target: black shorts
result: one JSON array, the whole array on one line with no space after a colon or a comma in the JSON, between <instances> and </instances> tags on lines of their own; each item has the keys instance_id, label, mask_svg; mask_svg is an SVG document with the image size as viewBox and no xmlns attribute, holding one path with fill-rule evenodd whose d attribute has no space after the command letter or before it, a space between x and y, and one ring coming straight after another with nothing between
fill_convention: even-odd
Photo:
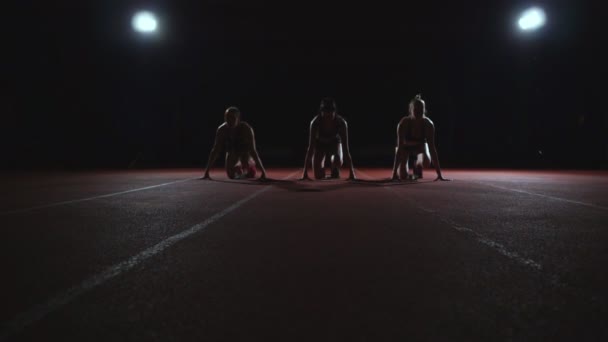
<instances>
[{"instance_id":1,"label":"black shorts","mask_svg":"<svg viewBox=\"0 0 608 342\"><path fill-rule=\"evenodd\" d=\"M421 144L410 146L404 146L405 152L408 156L418 156L419 154L423 154L425 158L430 160L430 153L428 145L428 143L421 143Z\"/></svg>"},{"instance_id":2,"label":"black shorts","mask_svg":"<svg viewBox=\"0 0 608 342\"><path fill-rule=\"evenodd\" d=\"M315 153L317 153L325 155L338 155L340 152L341 146L341 142L339 141L335 141L337 142L324 143L326 142L317 142L315 145Z\"/></svg>"}]
</instances>

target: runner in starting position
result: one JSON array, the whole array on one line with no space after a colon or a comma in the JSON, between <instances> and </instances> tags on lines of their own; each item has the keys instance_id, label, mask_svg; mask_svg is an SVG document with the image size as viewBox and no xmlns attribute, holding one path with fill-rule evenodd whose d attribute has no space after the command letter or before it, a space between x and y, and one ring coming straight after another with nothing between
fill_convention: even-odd
<instances>
[{"instance_id":1,"label":"runner in starting position","mask_svg":"<svg viewBox=\"0 0 608 342\"><path fill-rule=\"evenodd\" d=\"M240 112L238 108L234 107L229 107L224 114L225 122L217 128L214 144L209 157L205 173L202 179L210 179L209 170L212 167L222 150L226 152L225 163L227 175L231 179L253 178L257 175L256 166L260 168L261 172L260 180L266 179L266 172L259 157L256 147L254 133L252 127L244 121L240 121Z\"/></svg>"},{"instance_id":2,"label":"runner in starting position","mask_svg":"<svg viewBox=\"0 0 608 342\"><path fill-rule=\"evenodd\" d=\"M449 181L443 178L435 144L435 128L433 123L426 115L426 107L421 95L416 95L416 97L410 101L409 108L409 115L401 119L397 127L397 144L392 179L414 179L423 178L423 167L429 167L431 160L438 176L435 180ZM414 170L410 176L409 171L408 162L411 157L415 158L415 163Z\"/></svg>"},{"instance_id":3,"label":"runner in starting position","mask_svg":"<svg viewBox=\"0 0 608 342\"><path fill-rule=\"evenodd\" d=\"M325 167L326 161L331 163L331 178L340 178L340 169L343 163L343 156L350 170L349 180L355 180L355 174L349 147L347 122L344 118L337 114L337 109L335 101L330 98L324 98L321 103L319 113L312 120L310 124L309 139L309 143L306 155L302 179L310 179L308 176L308 168L312 160L315 179L321 179L325 178ZM344 155L342 150L344 145Z\"/></svg>"}]
</instances>

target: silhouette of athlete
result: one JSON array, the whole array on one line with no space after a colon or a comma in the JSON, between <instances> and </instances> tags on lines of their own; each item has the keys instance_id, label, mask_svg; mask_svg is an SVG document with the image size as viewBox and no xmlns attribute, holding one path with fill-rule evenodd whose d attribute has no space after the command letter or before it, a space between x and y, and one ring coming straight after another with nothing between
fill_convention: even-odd
<instances>
[{"instance_id":1,"label":"silhouette of athlete","mask_svg":"<svg viewBox=\"0 0 608 342\"><path fill-rule=\"evenodd\" d=\"M240 121L240 110L235 107L229 107L224 114L225 122L219 126L217 130L214 144L210 153L205 173L202 179L210 179L209 170L213 165L218 157L222 149L226 151L226 159L225 165L227 174L230 179L255 178L256 174L256 166L260 168L261 172L260 180L266 179L266 172L259 157L256 147L254 133L252 127L244 121Z\"/></svg>"},{"instance_id":2,"label":"silhouette of athlete","mask_svg":"<svg viewBox=\"0 0 608 342\"><path fill-rule=\"evenodd\" d=\"M321 102L319 113L312 120L310 124L308 149L306 155L303 173L302 180L309 179L308 172L308 168L312 160L315 179L321 179L325 178L325 166L329 161L331 165L331 178L340 178L340 169L343 163L343 156L350 169L349 181L356 179L349 147L347 122L344 118L337 114L337 107L335 101L330 98L324 98ZM344 155L342 148L344 146Z\"/></svg>"},{"instance_id":3,"label":"silhouette of athlete","mask_svg":"<svg viewBox=\"0 0 608 342\"><path fill-rule=\"evenodd\" d=\"M426 105L420 94L410 101L409 108L409 115L402 118L397 127L397 144L392 179L414 179L423 178L423 167L428 167L431 160L437 174L436 180L449 181L449 179L443 178L435 144L435 128L433 123L426 115ZM410 158L415 158L415 163L412 174L410 175L408 163Z\"/></svg>"}]
</instances>

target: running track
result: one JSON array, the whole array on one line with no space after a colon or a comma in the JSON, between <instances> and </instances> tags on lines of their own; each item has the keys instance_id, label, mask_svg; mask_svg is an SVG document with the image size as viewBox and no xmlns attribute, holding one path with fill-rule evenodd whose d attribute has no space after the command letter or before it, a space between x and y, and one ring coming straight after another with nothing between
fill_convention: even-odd
<instances>
[{"instance_id":1,"label":"running track","mask_svg":"<svg viewBox=\"0 0 608 342\"><path fill-rule=\"evenodd\" d=\"M390 170L358 169L359 181L298 182L299 170L270 170L271 182L228 181L219 169L212 172L213 181L196 180L201 170L164 170L2 175L0 202L2 294L0 309L0 340L5 341L264 341L269 340L292 341L472 341L607 340L608 333L608 172L468 170L444 170L453 182L432 182L432 171L425 172L426 179L413 183L389 183Z\"/></svg>"}]
</instances>

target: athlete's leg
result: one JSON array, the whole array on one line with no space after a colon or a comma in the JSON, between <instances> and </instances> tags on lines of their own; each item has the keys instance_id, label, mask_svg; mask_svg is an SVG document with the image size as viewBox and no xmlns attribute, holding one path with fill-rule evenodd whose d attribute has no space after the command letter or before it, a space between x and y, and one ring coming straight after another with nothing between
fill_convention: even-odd
<instances>
[{"instance_id":1,"label":"athlete's leg","mask_svg":"<svg viewBox=\"0 0 608 342\"><path fill-rule=\"evenodd\" d=\"M423 178L423 168L428 168L430 165L430 159L431 161L429 148L427 143L425 143L421 148L421 149L417 155L415 169L414 174L419 178Z\"/></svg>"},{"instance_id":2,"label":"athlete's leg","mask_svg":"<svg viewBox=\"0 0 608 342\"><path fill-rule=\"evenodd\" d=\"M400 179L405 179L407 178L408 170L408 166L409 154L408 150L404 145L400 150L397 146L395 149L395 167L398 171L398 175Z\"/></svg>"},{"instance_id":3,"label":"athlete's leg","mask_svg":"<svg viewBox=\"0 0 608 342\"><path fill-rule=\"evenodd\" d=\"M243 153L240 157L240 162L243 172L242 170L243 177L248 178L253 178L255 177L257 172L256 168L256 164L252 157L249 153Z\"/></svg>"},{"instance_id":4,"label":"athlete's leg","mask_svg":"<svg viewBox=\"0 0 608 342\"><path fill-rule=\"evenodd\" d=\"M413 173L416 178L423 178L423 172L424 154L422 153L418 153L415 158L415 164L413 169L414 169Z\"/></svg>"},{"instance_id":5,"label":"athlete's leg","mask_svg":"<svg viewBox=\"0 0 608 342\"><path fill-rule=\"evenodd\" d=\"M326 156L326 151L317 147L315 150L313 157L313 163L314 177L317 179L321 179L325 178L325 172L324 163Z\"/></svg>"},{"instance_id":6,"label":"athlete's leg","mask_svg":"<svg viewBox=\"0 0 608 342\"><path fill-rule=\"evenodd\" d=\"M417 165L417 151L413 150L412 150L408 157L408 163L409 167L408 170L411 169L413 174L417 174L415 173L418 172Z\"/></svg>"},{"instance_id":7,"label":"athlete's leg","mask_svg":"<svg viewBox=\"0 0 608 342\"><path fill-rule=\"evenodd\" d=\"M334 148L332 152L331 159L331 177L334 178L339 178L340 176L340 168L342 167L343 163L343 154L342 145L341 143L337 143Z\"/></svg>"},{"instance_id":8,"label":"athlete's leg","mask_svg":"<svg viewBox=\"0 0 608 342\"><path fill-rule=\"evenodd\" d=\"M227 175L230 179L234 179L239 176L242 172L242 170L241 166L239 162L239 157L236 153L232 152L226 152L225 164Z\"/></svg>"},{"instance_id":9,"label":"athlete's leg","mask_svg":"<svg viewBox=\"0 0 608 342\"><path fill-rule=\"evenodd\" d=\"M410 169L409 165L410 155L410 149L406 147L403 147L397 158L399 161L399 178L402 179L406 179Z\"/></svg>"}]
</instances>

